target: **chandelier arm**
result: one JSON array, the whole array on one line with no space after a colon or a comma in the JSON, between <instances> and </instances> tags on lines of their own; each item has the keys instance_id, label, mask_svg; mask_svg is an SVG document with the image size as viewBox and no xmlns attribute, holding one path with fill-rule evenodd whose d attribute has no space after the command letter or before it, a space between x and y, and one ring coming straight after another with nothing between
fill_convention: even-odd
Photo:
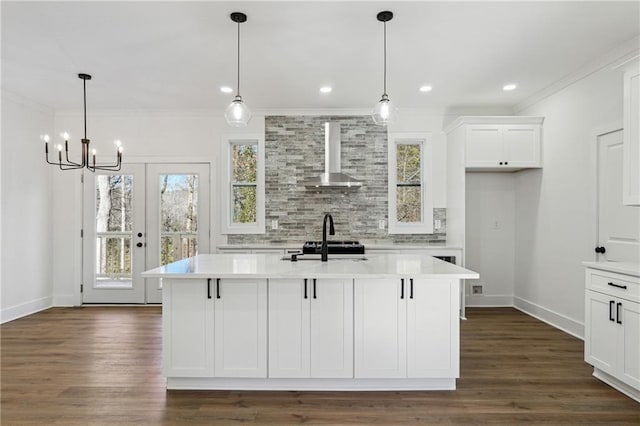
<instances>
[{"instance_id":1,"label":"chandelier arm","mask_svg":"<svg viewBox=\"0 0 640 426\"><path fill-rule=\"evenodd\" d=\"M66 161L67 165L71 165L76 166L83 167L83 164L79 163L77 163L70 161L69 156L68 150L67 149L65 153L66 155Z\"/></svg>"},{"instance_id":2,"label":"chandelier arm","mask_svg":"<svg viewBox=\"0 0 640 426\"><path fill-rule=\"evenodd\" d=\"M121 170L121 164L116 164L118 165L108 166L97 166L97 165L91 168L95 171L96 170L113 171L117 171Z\"/></svg>"}]
</instances>

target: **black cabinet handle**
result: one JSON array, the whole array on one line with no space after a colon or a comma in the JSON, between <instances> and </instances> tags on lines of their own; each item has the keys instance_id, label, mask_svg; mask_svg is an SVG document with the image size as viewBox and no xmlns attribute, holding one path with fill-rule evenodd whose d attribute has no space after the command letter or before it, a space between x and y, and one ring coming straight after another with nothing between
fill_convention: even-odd
<instances>
[{"instance_id":1,"label":"black cabinet handle","mask_svg":"<svg viewBox=\"0 0 640 426\"><path fill-rule=\"evenodd\" d=\"M413 278L412 278L408 281L410 281L410 297L408 298L413 299Z\"/></svg>"},{"instance_id":2,"label":"black cabinet handle","mask_svg":"<svg viewBox=\"0 0 640 426\"><path fill-rule=\"evenodd\" d=\"M219 299L221 298L220 291L220 278L216 279L216 298Z\"/></svg>"},{"instance_id":3,"label":"black cabinet handle","mask_svg":"<svg viewBox=\"0 0 640 426\"><path fill-rule=\"evenodd\" d=\"M503 164L508 165L508 161L504 161L506 162Z\"/></svg>"},{"instance_id":4,"label":"black cabinet handle","mask_svg":"<svg viewBox=\"0 0 640 426\"><path fill-rule=\"evenodd\" d=\"M143 243L141 242L139 242L135 245L140 248L141 247L143 246Z\"/></svg>"},{"instance_id":5,"label":"black cabinet handle","mask_svg":"<svg viewBox=\"0 0 640 426\"><path fill-rule=\"evenodd\" d=\"M503 165L503 162L499 162L499 165Z\"/></svg>"},{"instance_id":6,"label":"black cabinet handle","mask_svg":"<svg viewBox=\"0 0 640 426\"><path fill-rule=\"evenodd\" d=\"M609 320L613 322L615 320L613 316L613 306L615 302L614 301L610 301L609 304Z\"/></svg>"},{"instance_id":7,"label":"black cabinet handle","mask_svg":"<svg viewBox=\"0 0 640 426\"><path fill-rule=\"evenodd\" d=\"M140 232L138 233L137 234L138 237L142 237L143 235L144 234Z\"/></svg>"},{"instance_id":8,"label":"black cabinet handle","mask_svg":"<svg viewBox=\"0 0 640 426\"><path fill-rule=\"evenodd\" d=\"M612 282L608 282L608 285L611 286L622 289L627 289L627 287L626 285L622 285L616 284Z\"/></svg>"},{"instance_id":9,"label":"black cabinet handle","mask_svg":"<svg viewBox=\"0 0 640 426\"><path fill-rule=\"evenodd\" d=\"M404 280L402 277L401 282L401 297L399 298L404 299Z\"/></svg>"},{"instance_id":10,"label":"black cabinet handle","mask_svg":"<svg viewBox=\"0 0 640 426\"><path fill-rule=\"evenodd\" d=\"M618 324L622 324L620 309L622 307L622 303L618 302L616 305L616 323Z\"/></svg>"},{"instance_id":11,"label":"black cabinet handle","mask_svg":"<svg viewBox=\"0 0 640 426\"><path fill-rule=\"evenodd\" d=\"M211 299L212 298L211 293L211 278L208 278L207 281L207 299Z\"/></svg>"},{"instance_id":12,"label":"black cabinet handle","mask_svg":"<svg viewBox=\"0 0 640 426\"><path fill-rule=\"evenodd\" d=\"M308 299L307 289L308 279L304 279L304 299Z\"/></svg>"},{"instance_id":13,"label":"black cabinet handle","mask_svg":"<svg viewBox=\"0 0 640 426\"><path fill-rule=\"evenodd\" d=\"M313 279L313 299L316 299L317 298L316 289L316 279Z\"/></svg>"},{"instance_id":14,"label":"black cabinet handle","mask_svg":"<svg viewBox=\"0 0 640 426\"><path fill-rule=\"evenodd\" d=\"M600 247L596 247L595 250L596 253L604 254L606 251L605 247L601 246Z\"/></svg>"}]
</instances>

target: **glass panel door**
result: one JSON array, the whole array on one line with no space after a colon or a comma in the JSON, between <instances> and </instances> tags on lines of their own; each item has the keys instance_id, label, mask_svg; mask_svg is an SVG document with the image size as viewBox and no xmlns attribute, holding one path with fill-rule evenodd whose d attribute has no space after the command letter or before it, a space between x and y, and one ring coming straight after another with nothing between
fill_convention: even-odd
<instances>
[{"instance_id":1,"label":"glass panel door","mask_svg":"<svg viewBox=\"0 0 640 426\"><path fill-rule=\"evenodd\" d=\"M209 253L209 164L149 164L147 168L147 245L147 268L152 268L203 253ZM161 284L158 279L147 279L147 303L162 303Z\"/></svg>"},{"instance_id":2,"label":"glass panel door","mask_svg":"<svg viewBox=\"0 0 640 426\"><path fill-rule=\"evenodd\" d=\"M144 284L139 275L145 268L144 240L143 236L145 217L144 195L145 187L144 165L124 165L119 172L84 173L84 228L83 251L84 261L83 284L83 303L145 303Z\"/></svg>"}]
</instances>

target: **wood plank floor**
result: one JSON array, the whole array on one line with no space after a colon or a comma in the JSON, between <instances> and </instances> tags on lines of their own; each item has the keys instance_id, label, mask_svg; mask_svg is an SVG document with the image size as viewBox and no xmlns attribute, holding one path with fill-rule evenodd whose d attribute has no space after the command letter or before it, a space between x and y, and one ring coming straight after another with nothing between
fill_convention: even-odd
<instances>
[{"instance_id":1,"label":"wood plank floor","mask_svg":"<svg viewBox=\"0 0 640 426\"><path fill-rule=\"evenodd\" d=\"M522 423L564 425L640 425L640 405L592 377L590 367L583 360L583 342L511 308L468 309L468 319L461 324L461 378L456 391L418 392L280 392L166 391L161 373L161 309L156 307L88 307L84 308L54 308L1 326L1 425L44 424L64 425L111 424L219 424L254 423L278 425L306 423L313 424L490 424L512 425Z\"/></svg>"}]
</instances>

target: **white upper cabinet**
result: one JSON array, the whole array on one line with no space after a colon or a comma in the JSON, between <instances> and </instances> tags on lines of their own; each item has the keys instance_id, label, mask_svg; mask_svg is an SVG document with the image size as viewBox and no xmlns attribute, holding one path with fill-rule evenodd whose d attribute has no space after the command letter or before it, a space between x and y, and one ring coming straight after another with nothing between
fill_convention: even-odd
<instances>
[{"instance_id":1,"label":"white upper cabinet","mask_svg":"<svg viewBox=\"0 0 640 426\"><path fill-rule=\"evenodd\" d=\"M445 129L450 138L454 132L459 136L463 138L465 143L465 166L467 171L514 171L526 168L541 168L542 138L541 134L543 117L498 116L465 116L457 119Z\"/></svg>"},{"instance_id":2,"label":"white upper cabinet","mask_svg":"<svg viewBox=\"0 0 640 426\"><path fill-rule=\"evenodd\" d=\"M635 58L634 60L624 64L621 68L624 72L623 121L623 144L624 148L623 159L623 203L626 205L640 205L640 133L639 129L640 123L640 72L639 59Z\"/></svg>"}]
</instances>

